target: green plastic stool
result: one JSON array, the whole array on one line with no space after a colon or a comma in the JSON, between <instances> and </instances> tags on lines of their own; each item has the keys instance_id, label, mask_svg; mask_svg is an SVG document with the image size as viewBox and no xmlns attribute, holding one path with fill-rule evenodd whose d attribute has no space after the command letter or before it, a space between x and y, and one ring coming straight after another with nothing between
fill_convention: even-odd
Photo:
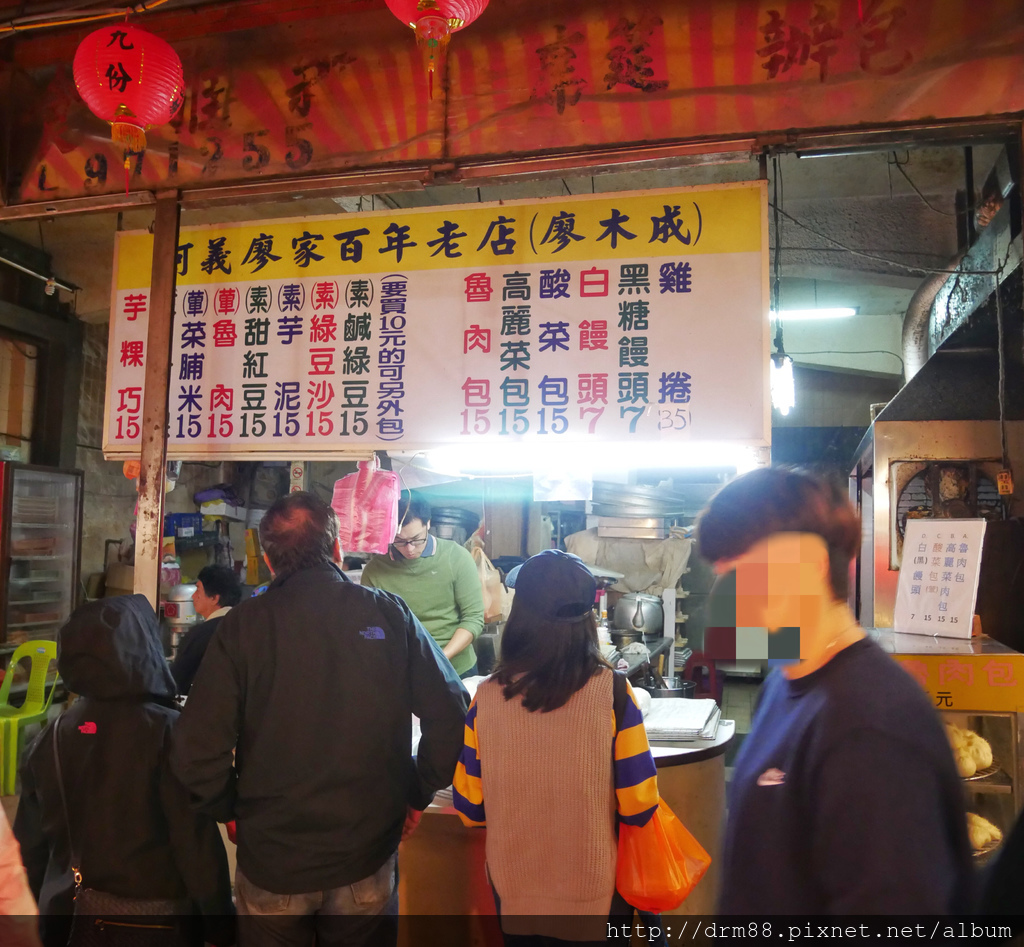
<instances>
[{"instance_id":1,"label":"green plastic stool","mask_svg":"<svg viewBox=\"0 0 1024 947\"><path fill-rule=\"evenodd\" d=\"M26 641L17 648L12 657L0 688L0 724L2 728L2 748L0 752L0 793L11 796L15 793L18 761L24 726L46 720L55 688L51 686L47 694L47 679L50 663L56 660L56 642L48 640ZM23 704L17 707L9 705L9 695L18 663L28 657L31 663L27 692Z\"/></svg>"}]
</instances>

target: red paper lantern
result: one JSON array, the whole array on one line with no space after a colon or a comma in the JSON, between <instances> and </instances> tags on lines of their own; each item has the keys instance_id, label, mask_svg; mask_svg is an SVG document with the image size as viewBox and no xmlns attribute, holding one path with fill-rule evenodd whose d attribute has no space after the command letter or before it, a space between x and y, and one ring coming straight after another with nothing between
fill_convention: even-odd
<instances>
[{"instance_id":1,"label":"red paper lantern","mask_svg":"<svg viewBox=\"0 0 1024 947\"><path fill-rule=\"evenodd\" d=\"M448 44L451 34L460 30L476 20L487 7L489 0L385 0L388 7L399 20L407 24L415 31L418 43L429 50L428 66L431 95L435 65L435 54L443 54Z\"/></svg>"},{"instance_id":2,"label":"red paper lantern","mask_svg":"<svg viewBox=\"0 0 1024 947\"><path fill-rule=\"evenodd\" d=\"M180 110L184 95L184 79L181 61L171 46L159 37L126 23L116 23L93 32L80 43L74 59L73 72L77 89L92 112L111 124L113 140L132 152L140 152L146 145L145 131L152 126L165 124Z\"/></svg>"}]
</instances>

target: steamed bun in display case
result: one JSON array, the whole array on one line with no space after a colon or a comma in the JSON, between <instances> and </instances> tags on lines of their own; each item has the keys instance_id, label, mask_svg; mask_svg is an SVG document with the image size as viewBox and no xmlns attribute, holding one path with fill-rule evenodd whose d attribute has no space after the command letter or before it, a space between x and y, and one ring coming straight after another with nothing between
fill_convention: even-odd
<instances>
[{"instance_id":1,"label":"steamed bun in display case","mask_svg":"<svg viewBox=\"0 0 1024 947\"><path fill-rule=\"evenodd\" d=\"M947 734L954 756L959 774L963 779L973 777L976 773L993 765L993 757L990 744L975 732L947 723L946 728Z\"/></svg>"}]
</instances>

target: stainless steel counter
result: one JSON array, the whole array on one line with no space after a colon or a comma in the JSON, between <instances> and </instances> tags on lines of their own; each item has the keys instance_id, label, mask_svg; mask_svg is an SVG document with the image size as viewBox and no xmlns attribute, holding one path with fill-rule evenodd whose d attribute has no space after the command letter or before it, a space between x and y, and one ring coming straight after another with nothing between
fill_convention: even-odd
<instances>
[{"instance_id":1,"label":"stainless steel counter","mask_svg":"<svg viewBox=\"0 0 1024 947\"><path fill-rule=\"evenodd\" d=\"M1015 650L985 635L969 638L957 638L896 633L890 628L866 628L865 632L887 652L893 654L939 654L962 655L989 655L1002 656L1019 654Z\"/></svg>"}]
</instances>

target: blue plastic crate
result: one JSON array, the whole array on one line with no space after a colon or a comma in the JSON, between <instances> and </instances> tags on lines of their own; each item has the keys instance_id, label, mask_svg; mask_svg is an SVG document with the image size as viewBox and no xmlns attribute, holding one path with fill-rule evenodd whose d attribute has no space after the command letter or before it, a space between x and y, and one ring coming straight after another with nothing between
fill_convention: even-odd
<instances>
[{"instance_id":1,"label":"blue plastic crate","mask_svg":"<svg viewBox=\"0 0 1024 947\"><path fill-rule=\"evenodd\" d=\"M201 513L177 513L165 515L164 536L174 536L176 540L201 540L202 536L203 518Z\"/></svg>"}]
</instances>

